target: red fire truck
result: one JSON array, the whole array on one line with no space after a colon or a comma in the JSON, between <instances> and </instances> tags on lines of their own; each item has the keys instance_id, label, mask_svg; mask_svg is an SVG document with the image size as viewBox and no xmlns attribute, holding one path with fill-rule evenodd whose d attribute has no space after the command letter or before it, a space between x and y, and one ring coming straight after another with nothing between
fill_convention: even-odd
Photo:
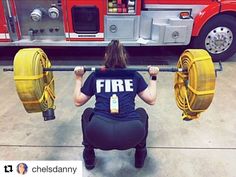
<instances>
[{"instance_id":1,"label":"red fire truck","mask_svg":"<svg viewBox=\"0 0 236 177\"><path fill-rule=\"evenodd\" d=\"M236 44L236 0L157 0L32 0L0 0L0 46L106 46L111 39L119 39L127 46L162 46L185 45L191 43L192 47L205 49L212 55L214 60L225 60L235 52Z\"/></svg>"}]
</instances>

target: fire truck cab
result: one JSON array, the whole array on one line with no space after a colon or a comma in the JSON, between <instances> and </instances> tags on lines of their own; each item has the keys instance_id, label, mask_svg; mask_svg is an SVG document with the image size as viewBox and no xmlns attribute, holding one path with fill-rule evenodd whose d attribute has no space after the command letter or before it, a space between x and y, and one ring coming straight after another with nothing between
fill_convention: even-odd
<instances>
[{"instance_id":1,"label":"fire truck cab","mask_svg":"<svg viewBox=\"0 0 236 177\"><path fill-rule=\"evenodd\" d=\"M0 0L0 46L106 46L111 39L119 39L127 46L159 46L190 45L195 48L204 48L211 54L214 60L224 60L234 54L236 49L236 0L182 0L178 1L174 0L36 0L32 1L24 0Z\"/></svg>"}]
</instances>

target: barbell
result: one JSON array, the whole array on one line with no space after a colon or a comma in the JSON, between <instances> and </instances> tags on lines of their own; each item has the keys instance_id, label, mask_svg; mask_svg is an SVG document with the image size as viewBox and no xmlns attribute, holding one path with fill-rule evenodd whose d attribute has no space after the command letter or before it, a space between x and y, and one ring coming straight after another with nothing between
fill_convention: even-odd
<instances>
[{"instance_id":1,"label":"barbell","mask_svg":"<svg viewBox=\"0 0 236 177\"><path fill-rule=\"evenodd\" d=\"M86 67L85 65L84 69L85 73L87 71L99 71L101 72L112 71L116 70L114 71L137 71L144 72L144 71L148 72L150 70L146 67L134 67L120 68L106 68L102 66ZM75 67L53 67L49 68L43 68L44 73L45 72L50 71L54 72L53 71L57 72L57 71L61 72L74 71ZM166 67L160 68L159 66L159 72L187 72L188 70L184 68L170 67ZM219 67L217 68L215 68L215 73L217 76L217 72L223 71L223 67L221 61L219 61ZM14 69L14 68L3 68L3 71L5 72L12 71L13 73Z\"/></svg>"},{"instance_id":2,"label":"barbell","mask_svg":"<svg viewBox=\"0 0 236 177\"><path fill-rule=\"evenodd\" d=\"M182 118L185 120L190 120L199 118L200 113L208 109L213 99L215 88L215 83L216 73L223 70L222 64L219 62L219 68L215 68L210 55L204 49L189 49L184 51L180 57L176 67L159 67L159 72L175 72L175 82L174 87L177 106L183 111ZM3 72L14 71L14 78L18 95L27 113L42 112L45 121L55 119L54 111L55 107L54 103L55 95L53 71L74 71L74 67L66 67L60 68L56 67L52 67L50 62L47 56L41 48L28 48L26 49L22 49L18 51L14 58L14 64L13 68L3 68ZM99 67L84 67L85 71L101 72L114 71L148 71L148 67L129 67L122 69L111 69L97 66Z\"/></svg>"}]
</instances>

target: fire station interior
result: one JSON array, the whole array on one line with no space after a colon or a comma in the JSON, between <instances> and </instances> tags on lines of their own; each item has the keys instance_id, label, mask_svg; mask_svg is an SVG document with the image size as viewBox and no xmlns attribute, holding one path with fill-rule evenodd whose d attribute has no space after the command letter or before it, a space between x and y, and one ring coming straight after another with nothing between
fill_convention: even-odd
<instances>
[{"instance_id":1,"label":"fire station interior","mask_svg":"<svg viewBox=\"0 0 236 177\"><path fill-rule=\"evenodd\" d=\"M28 1L27 5L20 0L0 0L7 14L16 14L18 23L14 23L14 18L6 18L7 25L10 39L6 39L7 45L0 41L0 176L12 175L4 170L4 165L12 165L14 161L25 163L32 161L52 161L64 161L82 162L82 170L76 175L86 177L235 177L236 157L236 90L236 68L236 53L221 63L213 62L210 55L200 49L196 52L191 50L186 51L191 38L194 19L186 16L186 19L174 18L181 10L160 11L157 16L142 0L40 0ZM127 51L129 60L128 66L144 69L139 72L147 84L156 78L157 99L155 105L148 105L139 97L135 96L135 107L143 107L148 114L147 156L142 168L135 168L135 148L124 150L107 150L95 149L95 167L90 170L86 168L83 159L83 149L84 151L81 117L85 109L95 106L96 100L94 95L84 106L76 107L74 103L75 75L73 70L75 66L93 67L92 71L86 71L83 77L83 85L95 67L104 65L104 53L109 42L114 39L120 40L124 45ZM54 112L55 119L46 121L43 112L28 113L24 105L28 101L22 101L19 92L24 90L26 94L32 89L25 90L26 84L19 89L17 85L26 80L36 80L40 77L44 79L39 80L47 85L43 90L48 90L46 97L53 97L54 104L51 108ZM197 109L193 110L188 106L194 102L188 102L187 95L198 95L200 105L206 106L204 98L208 101L210 96L211 101L205 110ZM157 66L163 70L170 68L168 72L160 71L156 77L151 77L145 69L149 66ZM53 78L49 82L45 77L51 77L51 71L43 70L52 67L61 68L73 68L69 71L53 71ZM40 72L27 78L20 76L26 67ZM183 98L187 111L180 110L180 103L176 99L177 95ZM36 48L34 53L27 52L17 56L18 51L27 48ZM203 92L200 88L193 89L190 84L198 83L205 84ZM38 56L43 58L40 62L40 69L32 67ZM195 75L201 76L204 70L207 74L211 71L207 78L194 80ZM54 83L55 95L51 96L50 90L47 83ZM43 63L45 56L38 47L42 49L50 60L50 64ZM18 59L33 58L31 62L25 64ZM15 2L15 10L7 8L8 4ZM32 104L38 104L43 96L36 100L30 100ZM187 16L196 12L185 8ZM16 57L21 66L14 66ZM12 174L19 175L14 166ZM209 61L199 67L201 62L207 59ZM194 57L198 59L189 61L187 57ZM28 164L28 173L29 177L31 168ZM147 0L145 1L155 3L155 0ZM201 112L194 118L195 112ZM169 14L171 18L164 18ZM207 4L196 7L197 9ZM153 10L158 8L154 5ZM18 77L16 70L20 73ZM185 119L187 114L189 119ZM186 69L187 65L191 66Z\"/></svg>"},{"instance_id":2,"label":"fire station interior","mask_svg":"<svg viewBox=\"0 0 236 177\"><path fill-rule=\"evenodd\" d=\"M218 73L216 84L216 92L213 101L208 110L201 114L199 119L188 122L182 120L181 116L182 112L177 107L174 99L173 82L173 73L159 73L157 84L157 103L153 106L149 106L140 99L136 98L136 106L145 108L149 115L149 130L147 142L148 153L143 169L136 169L134 166L134 149L122 151L116 150L109 151L95 150L96 156L96 167L92 170L88 170L83 166L83 176L109 177L111 176L118 177L122 176L139 177L151 176L160 177L174 176L178 177L201 176L220 177L224 176L231 177L235 176L235 148L236 144L235 133L235 121L234 117L235 113L235 77L236 57L235 55L227 61L223 63L224 71ZM81 117L84 109L94 106L95 101L94 97L85 105L79 108L74 106L72 96L75 82L73 73L69 72L54 72L56 87L56 108L55 113L56 119L48 122L43 121L42 113L27 113L17 95L12 73L3 73L2 68L12 66L13 57L17 51L10 51L5 48L1 48L0 76L0 105L1 109L0 114L0 154L1 160L18 160L22 161L31 160L75 160L82 161L83 145L82 146ZM50 48L45 51L50 59L54 67L67 67L71 65L98 65L103 59L95 60L91 53L96 53L96 50L89 49L77 50L69 48L54 49ZM148 59L150 65L159 64L176 64L180 51L176 55L175 49L171 48L156 50L160 54L154 58L144 51L133 51L142 57L138 57L131 58L131 63L140 66L145 66ZM149 75L145 72L140 72L147 83L149 80ZM88 71L83 78L86 79L90 73ZM148 56L141 56L143 52Z\"/></svg>"}]
</instances>

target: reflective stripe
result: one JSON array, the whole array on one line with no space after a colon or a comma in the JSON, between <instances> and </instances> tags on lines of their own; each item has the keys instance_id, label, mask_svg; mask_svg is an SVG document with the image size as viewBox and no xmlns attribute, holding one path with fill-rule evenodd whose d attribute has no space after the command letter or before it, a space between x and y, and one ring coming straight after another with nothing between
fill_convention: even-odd
<instances>
[{"instance_id":1,"label":"reflective stripe","mask_svg":"<svg viewBox=\"0 0 236 177\"><path fill-rule=\"evenodd\" d=\"M0 33L0 39L10 39L10 37L9 33Z\"/></svg>"},{"instance_id":2,"label":"reflective stripe","mask_svg":"<svg viewBox=\"0 0 236 177\"><path fill-rule=\"evenodd\" d=\"M70 33L65 33L66 38L104 38L104 33L89 34L84 34Z\"/></svg>"},{"instance_id":3,"label":"reflective stripe","mask_svg":"<svg viewBox=\"0 0 236 177\"><path fill-rule=\"evenodd\" d=\"M201 5L197 4L197 5L192 4L187 5L179 4L171 4L173 5L169 4L146 4L145 3L144 8L151 9L161 9L161 10L165 9L165 11L176 9L176 10L191 9L192 11L191 13L194 18L198 13L199 13L206 7L208 6L206 5Z\"/></svg>"},{"instance_id":4,"label":"reflective stripe","mask_svg":"<svg viewBox=\"0 0 236 177\"><path fill-rule=\"evenodd\" d=\"M6 33L6 39L10 39L10 37L9 33Z\"/></svg>"}]
</instances>

